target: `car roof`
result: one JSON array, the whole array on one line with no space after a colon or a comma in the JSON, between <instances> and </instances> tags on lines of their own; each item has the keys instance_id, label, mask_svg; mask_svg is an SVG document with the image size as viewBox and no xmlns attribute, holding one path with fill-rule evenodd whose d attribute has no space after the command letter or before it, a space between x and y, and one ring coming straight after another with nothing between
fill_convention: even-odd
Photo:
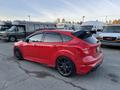
<instances>
[{"instance_id":1,"label":"car roof","mask_svg":"<svg viewBox=\"0 0 120 90\"><path fill-rule=\"evenodd\" d=\"M62 33L66 33L70 34L75 32L77 31L71 30L61 30L58 29L54 30L39 30L35 33L44 32L57 32Z\"/></svg>"}]
</instances>

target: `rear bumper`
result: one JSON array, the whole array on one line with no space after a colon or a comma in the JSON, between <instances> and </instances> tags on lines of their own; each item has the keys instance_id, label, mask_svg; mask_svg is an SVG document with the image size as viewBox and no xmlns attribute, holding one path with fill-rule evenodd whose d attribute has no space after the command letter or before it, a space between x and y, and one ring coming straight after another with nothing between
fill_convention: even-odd
<instances>
[{"instance_id":1,"label":"rear bumper","mask_svg":"<svg viewBox=\"0 0 120 90\"><path fill-rule=\"evenodd\" d=\"M113 42L105 41L101 41L102 45L115 46L120 46L120 42Z\"/></svg>"},{"instance_id":2,"label":"rear bumper","mask_svg":"<svg viewBox=\"0 0 120 90\"><path fill-rule=\"evenodd\" d=\"M103 60L103 54L102 53L97 57L95 58L91 56L88 56L83 59L86 59L92 61L92 63L80 65L81 64L78 65L77 63L76 73L82 75L89 73L91 71L98 66L102 64ZM93 63L93 61L94 61L94 62Z\"/></svg>"}]
</instances>

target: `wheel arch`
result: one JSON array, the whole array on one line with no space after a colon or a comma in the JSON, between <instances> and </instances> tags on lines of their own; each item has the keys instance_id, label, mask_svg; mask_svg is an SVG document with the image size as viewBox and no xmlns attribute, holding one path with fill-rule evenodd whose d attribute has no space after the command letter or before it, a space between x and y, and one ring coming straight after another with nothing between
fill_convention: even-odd
<instances>
[{"instance_id":1,"label":"wheel arch","mask_svg":"<svg viewBox=\"0 0 120 90\"><path fill-rule=\"evenodd\" d=\"M56 66L56 65L58 58L63 57L65 57L69 59L70 61L71 59L71 61L75 66L76 69L75 60L76 60L75 55L75 54L67 50L62 50L58 52L52 57L55 57L51 59L53 59L53 62L52 62L55 68Z\"/></svg>"}]
</instances>

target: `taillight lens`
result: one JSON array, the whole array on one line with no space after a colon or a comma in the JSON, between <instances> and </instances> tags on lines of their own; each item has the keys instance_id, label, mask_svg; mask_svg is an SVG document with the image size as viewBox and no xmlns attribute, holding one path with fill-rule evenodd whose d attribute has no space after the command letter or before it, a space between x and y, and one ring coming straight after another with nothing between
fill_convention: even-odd
<instances>
[{"instance_id":1,"label":"taillight lens","mask_svg":"<svg viewBox=\"0 0 120 90\"><path fill-rule=\"evenodd\" d=\"M85 54L89 54L89 48L86 48L82 49L83 53Z\"/></svg>"}]
</instances>

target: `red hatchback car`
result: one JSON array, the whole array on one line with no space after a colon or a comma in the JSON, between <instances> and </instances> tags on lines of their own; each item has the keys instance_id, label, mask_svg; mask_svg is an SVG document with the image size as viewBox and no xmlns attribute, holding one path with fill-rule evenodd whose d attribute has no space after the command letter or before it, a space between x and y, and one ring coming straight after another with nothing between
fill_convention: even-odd
<instances>
[{"instance_id":1,"label":"red hatchback car","mask_svg":"<svg viewBox=\"0 0 120 90\"><path fill-rule=\"evenodd\" d=\"M79 74L86 74L92 70L97 68L102 63L103 59L103 54L100 47L101 45L101 43L94 37L93 37L91 32L85 31L79 31L73 32L57 30L45 30L43 31L38 31L33 34L29 36L24 40L18 42L14 44L14 55L20 60L24 59L40 63L48 65L48 66L56 68L58 71L62 76L70 76L76 73Z\"/></svg>"}]
</instances>

